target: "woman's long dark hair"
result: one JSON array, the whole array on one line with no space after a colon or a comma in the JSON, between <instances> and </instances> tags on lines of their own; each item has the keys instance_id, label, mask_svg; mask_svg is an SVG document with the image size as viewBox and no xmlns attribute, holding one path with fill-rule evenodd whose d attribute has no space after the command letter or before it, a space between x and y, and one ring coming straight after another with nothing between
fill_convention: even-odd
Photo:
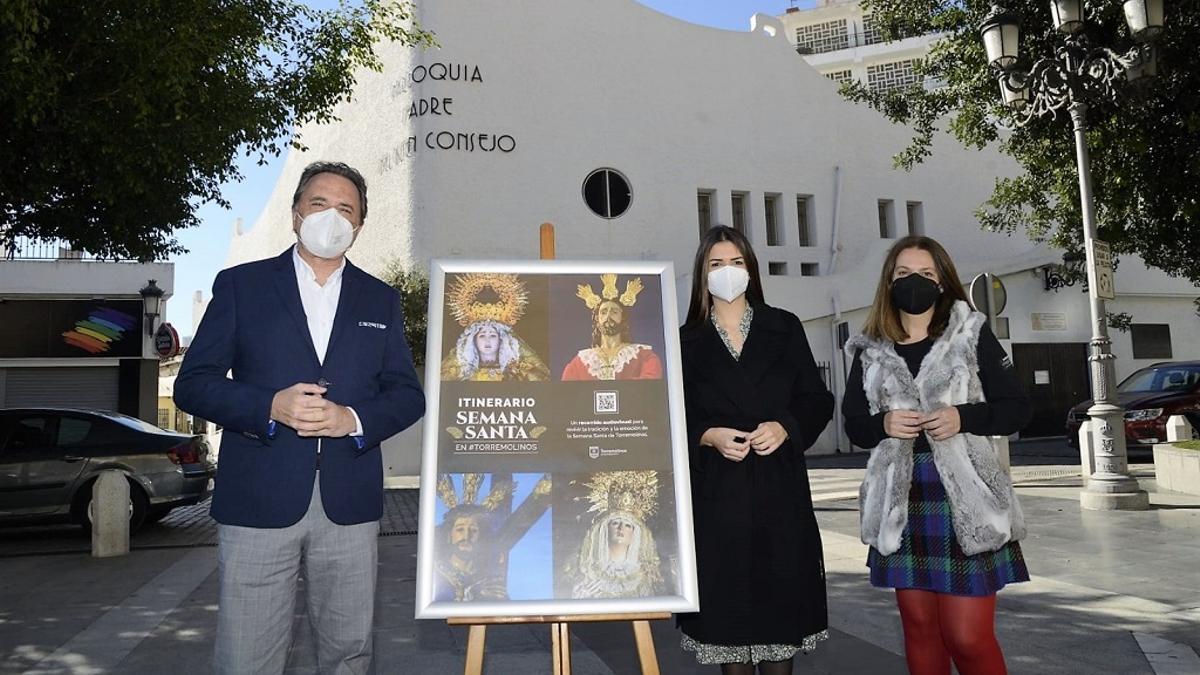
<instances>
[{"instance_id":1,"label":"woman's long dark hair","mask_svg":"<svg viewBox=\"0 0 1200 675\"><path fill-rule=\"evenodd\" d=\"M728 241L738 249L745 261L745 268L750 277L746 293L747 300L751 306L757 307L765 304L757 259L748 239L738 230L725 226L715 226L703 233L693 264L691 299L684 327L690 327L709 319L712 303L707 283L708 259L712 248L718 243Z\"/></svg>"}]
</instances>

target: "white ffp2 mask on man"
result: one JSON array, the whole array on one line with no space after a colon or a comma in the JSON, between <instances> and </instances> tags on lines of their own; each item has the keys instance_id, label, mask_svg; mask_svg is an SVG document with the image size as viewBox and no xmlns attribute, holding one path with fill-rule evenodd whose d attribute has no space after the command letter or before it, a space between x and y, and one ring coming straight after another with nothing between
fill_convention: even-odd
<instances>
[{"instance_id":1,"label":"white ffp2 mask on man","mask_svg":"<svg viewBox=\"0 0 1200 675\"><path fill-rule=\"evenodd\" d=\"M318 257L329 259L336 258L345 253L354 241L354 226L334 208L331 208L312 213L303 219L300 229L299 238L306 250Z\"/></svg>"},{"instance_id":2,"label":"white ffp2 mask on man","mask_svg":"<svg viewBox=\"0 0 1200 675\"><path fill-rule=\"evenodd\" d=\"M728 302L732 302L743 294L747 289L750 278L749 274L744 268L728 265L710 271L707 276L709 292L714 296Z\"/></svg>"}]
</instances>

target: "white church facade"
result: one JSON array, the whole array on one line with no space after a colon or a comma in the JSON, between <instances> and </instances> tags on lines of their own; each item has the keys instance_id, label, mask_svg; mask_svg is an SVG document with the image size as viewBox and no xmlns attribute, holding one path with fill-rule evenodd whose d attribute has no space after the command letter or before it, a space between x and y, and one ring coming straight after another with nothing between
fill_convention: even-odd
<instances>
[{"instance_id":1,"label":"white church facade","mask_svg":"<svg viewBox=\"0 0 1200 675\"><path fill-rule=\"evenodd\" d=\"M981 231L972 211L989 196L995 177L1017 171L1013 161L997 152L966 150L947 137L939 138L934 156L911 172L895 170L891 158L910 135L870 109L841 99L834 83L796 54L779 17L754 15L750 31L723 31L682 22L627 0L440 0L419 5L420 22L437 33L440 49L416 51L384 46L384 72L360 74L353 101L338 108L339 123L302 129L305 152L292 151L263 213L251 229L235 234L228 265L277 254L294 241L289 213L292 193L303 165L319 159L343 161L363 171L369 187L370 216L349 258L376 275L394 263L426 269L432 258L529 259L538 255L538 225L555 224L559 259L665 259L674 263L681 307L687 308L691 262L702 226L721 223L745 229L759 257L768 302L793 311L804 321L815 358L826 366L829 385L840 400L845 373L839 342L860 328L888 246L909 231L936 237L952 253L966 282L982 271L1000 275L1008 289L1006 345L1046 412L1045 431L1062 434L1060 401L1087 399L1085 344L1089 338L1087 297L1078 287L1046 291L1044 268L1060 261L1060 254L1023 238ZM1135 324L1167 325L1169 359L1200 358L1200 320L1192 303L1200 290L1128 259L1119 266L1112 312L1130 312ZM387 446L389 476L416 474L416 438ZM1135 359L1130 333L1114 332L1119 377L1158 358ZM836 417L813 452L851 451Z\"/></svg>"}]
</instances>

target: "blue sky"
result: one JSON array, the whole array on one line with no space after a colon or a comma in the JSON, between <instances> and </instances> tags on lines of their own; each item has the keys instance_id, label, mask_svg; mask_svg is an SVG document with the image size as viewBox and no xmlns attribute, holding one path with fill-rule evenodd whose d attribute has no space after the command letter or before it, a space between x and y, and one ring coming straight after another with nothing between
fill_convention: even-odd
<instances>
[{"instance_id":1,"label":"blue sky","mask_svg":"<svg viewBox=\"0 0 1200 675\"><path fill-rule=\"evenodd\" d=\"M210 295L213 278L224 265L236 218L242 218L247 229L255 223L278 178L284 162L281 156L261 167L252 159L243 157L239 165L244 178L241 182L226 184L221 191L232 207L228 211L214 204L205 204L197 211L202 223L198 228L180 231L177 238L189 252L174 259L175 265L175 292L167 307L167 318L183 336L191 333L191 299L195 291L202 290L206 298ZM677 18L704 25L733 30L748 30L750 16L757 12L781 15L792 3L787 0L641 0L642 4ZM337 5L335 0L314 0L310 5L324 7ZM811 6L815 0L800 0L797 4L802 7Z\"/></svg>"}]
</instances>

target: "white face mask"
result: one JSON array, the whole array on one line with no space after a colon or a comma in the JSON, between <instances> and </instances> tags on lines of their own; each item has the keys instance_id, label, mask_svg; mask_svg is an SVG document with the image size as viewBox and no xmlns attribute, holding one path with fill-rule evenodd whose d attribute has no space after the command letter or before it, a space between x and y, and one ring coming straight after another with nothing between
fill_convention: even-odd
<instances>
[{"instance_id":1,"label":"white face mask","mask_svg":"<svg viewBox=\"0 0 1200 675\"><path fill-rule=\"evenodd\" d=\"M354 240L354 226L334 208L330 208L312 213L303 219L300 229L299 238L305 249L314 255L322 258L331 259L339 257L349 249Z\"/></svg>"},{"instance_id":2,"label":"white face mask","mask_svg":"<svg viewBox=\"0 0 1200 675\"><path fill-rule=\"evenodd\" d=\"M749 283L750 275L744 268L728 265L710 271L707 276L709 292L714 296L728 302L732 302L745 293Z\"/></svg>"}]
</instances>

